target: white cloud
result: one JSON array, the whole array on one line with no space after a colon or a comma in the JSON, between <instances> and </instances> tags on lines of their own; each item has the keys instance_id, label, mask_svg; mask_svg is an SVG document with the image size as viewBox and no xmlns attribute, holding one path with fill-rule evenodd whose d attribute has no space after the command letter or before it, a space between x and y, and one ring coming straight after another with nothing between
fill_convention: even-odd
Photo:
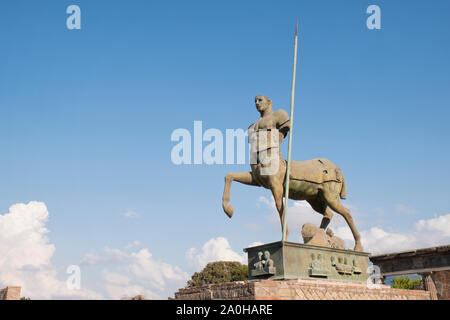
<instances>
[{"instance_id":1,"label":"white cloud","mask_svg":"<svg viewBox=\"0 0 450 320\"><path fill-rule=\"evenodd\" d=\"M127 253L118 249L113 249L107 248L100 254L88 254L83 258L84 264L97 265L104 264L108 266L103 269L102 276L102 282L99 286L103 286L109 299L121 299L125 297L130 297L141 294L150 299L166 299L180 288L185 287L190 275L177 266L173 266L165 262L155 259L148 249L144 248L135 252ZM236 261L247 264L247 258L245 252L241 255L235 252L231 247L227 239L223 237L219 237L208 240L202 247L200 252L194 248L189 249L186 254L186 258L189 264L199 271L209 262L220 261ZM249 247L263 244L260 242L253 242Z\"/></svg>"},{"instance_id":2,"label":"white cloud","mask_svg":"<svg viewBox=\"0 0 450 320\"><path fill-rule=\"evenodd\" d=\"M25 266L39 268L50 264L50 260L53 255L55 250L55 246L49 243L49 239L45 236L49 231L44 227L48 219L48 212L45 204L38 202L31 202L27 205L23 204L16 204L10 207L10 212L4 215L0 215L0 252L3 252L0 256L0 265L3 271L7 266L8 269L19 270Z\"/></svg>"},{"instance_id":3,"label":"white cloud","mask_svg":"<svg viewBox=\"0 0 450 320\"><path fill-rule=\"evenodd\" d=\"M126 297L131 297L140 294L144 295L149 299L166 299L174 293L177 289L186 285L189 275L178 267L155 259L148 249L144 248L138 251L129 253L116 249L105 248L103 254L90 254L85 256L83 260L86 264L93 265L98 265L103 264L108 265L103 269L102 276L102 283L99 285L104 288L109 298L114 299L120 299Z\"/></svg>"},{"instance_id":4,"label":"white cloud","mask_svg":"<svg viewBox=\"0 0 450 320\"><path fill-rule=\"evenodd\" d=\"M202 270L206 265L207 263L217 261L236 261L245 264L247 263L247 258L245 253L241 255L235 252L231 247L227 239L223 237L219 237L217 238L213 238L207 241L202 247L201 252L200 252L195 248L191 248L187 251L186 256L188 263L194 267L198 271Z\"/></svg>"},{"instance_id":5,"label":"white cloud","mask_svg":"<svg viewBox=\"0 0 450 320\"><path fill-rule=\"evenodd\" d=\"M51 259L56 249L46 236L49 231L46 227L49 215L46 205L40 202L31 202L27 204L18 204L11 206L9 213L0 216L0 281L0 287L13 285L22 286L22 295L36 299L102 299L107 298L118 299L142 294L151 299L166 299L181 287L186 285L189 275L180 268L154 258L148 249L144 248L133 252L126 252L116 248L105 248L100 254L91 252L85 255L80 263L81 268L81 290L69 289L65 283L70 274L62 274L60 280L55 267L51 263ZM105 295L86 289L83 275L95 270L89 270L89 266L98 266L104 265L100 283L95 284ZM136 240L126 246L130 251L133 247L140 246L140 242Z\"/></svg>"},{"instance_id":6,"label":"white cloud","mask_svg":"<svg viewBox=\"0 0 450 320\"><path fill-rule=\"evenodd\" d=\"M94 265L99 264L104 262L103 259L104 258L93 253L87 253L80 262L80 265Z\"/></svg>"},{"instance_id":7,"label":"white cloud","mask_svg":"<svg viewBox=\"0 0 450 320\"><path fill-rule=\"evenodd\" d=\"M75 290L68 289L65 280L58 280L56 270L51 263L51 259L55 251L55 246L50 243L46 235L49 231L45 226L49 216L46 205L41 202L31 202L27 204L16 204L10 207L9 212L0 216L0 269L0 287L9 286L22 286L22 295L36 299L68 298L101 299L101 295L87 289Z\"/></svg>"},{"instance_id":8,"label":"white cloud","mask_svg":"<svg viewBox=\"0 0 450 320\"><path fill-rule=\"evenodd\" d=\"M383 253L401 251L409 248L414 249L416 240L413 235L391 232L384 231L383 229L376 227L361 232L361 237L363 246L365 250L372 253L372 254Z\"/></svg>"},{"instance_id":9,"label":"white cloud","mask_svg":"<svg viewBox=\"0 0 450 320\"><path fill-rule=\"evenodd\" d=\"M420 220L416 223L411 231L407 232L388 232L379 227L374 227L360 232L364 250L373 254L378 254L415 249L424 248L442 245L447 245L450 241L450 214L449 214L425 220ZM353 237L348 230L338 228L335 233L346 240L346 244L353 242Z\"/></svg>"},{"instance_id":10,"label":"white cloud","mask_svg":"<svg viewBox=\"0 0 450 320\"><path fill-rule=\"evenodd\" d=\"M175 267L161 261L155 260L147 249L141 249L141 250L131 255L132 259L132 263L128 266L131 272L141 283L148 284L149 287L161 292L165 290L170 283L185 283L189 277L189 275L176 266Z\"/></svg>"},{"instance_id":11,"label":"white cloud","mask_svg":"<svg viewBox=\"0 0 450 320\"><path fill-rule=\"evenodd\" d=\"M46 205L40 202L31 202L27 204L18 204L11 206L9 213L0 216L0 281L0 287L11 285L17 285L22 287L22 295L36 299L62 299L66 298L81 299L104 299L103 295L83 287L85 284L83 274L89 272L89 266L100 265L108 266L103 270L100 285L104 290L107 298L118 299L142 294L151 299L165 299L174 293L177 289L186 285L189 275L179 268L153 258L152 254L146 249L128 253L116 248L105 248L101 254L91 253L86 254L81 261L81 282L82 288L78 290L70 290L66 284L67 274L62 275L63 280L58 280L56 269L51 263L51 259L55 251L55 246L51 244L46 235L49 231L45 226L48 220L49 214ZM140 241L133 241L128 248L140 245Z\"/></svg>"},{"instance_id":12,"label":"white cloud","mask_svg":"<svg viewBox=\"0 0 450 320\"><path fill-rule=\"evenodd\" d=\"M110 272L109 271L105 269L104 271L103 269L103 274L102 276L104 280L108 283L112 285L116 285L123 286L129 285L129 284L131 280L129 277L118 273Z\"/></svg>"},{"instance_id":13,"label":"white cloud","mask_svg":"<svg viewBox=\"0 0 450 320\"><path fill-rule=\"evenodd\" d=\"M437 237L438 238L450 238L450 214L440 216L432 219L426 220L422 220L418 221L415 227L418 232L426 233L433 238ZM435 241L439 241L438 239Z\"/></svg>"}]
</instances>

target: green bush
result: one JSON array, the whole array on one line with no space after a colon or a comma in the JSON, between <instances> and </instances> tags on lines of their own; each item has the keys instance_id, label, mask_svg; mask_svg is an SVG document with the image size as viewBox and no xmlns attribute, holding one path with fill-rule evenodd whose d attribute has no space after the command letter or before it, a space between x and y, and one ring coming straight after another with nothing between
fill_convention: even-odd
<instances>
[{"instance_id":1,"label":"green bush","mask_svg":"<svg viewBox=\"0 0 450 320\"><path fill-rule=\"evenodd\" d=\"M191 278L187 283L189 287L199 286L207 284L221 283L226 282L239 281L243 281L248 279L248 267L238 262L219 261L217 262L208 263L204 269L200 272L194 273Z\"/></svg>"},{"instance_id":2,"label":"green bush","mask_svg":"<svg viewBox=\"0 0 450 320\"><path fill-rule=\"evenodd\" d=\"M420 279L414 279L414 280L409 276L405 277L397 277L393 278L393 287L399 289L408 289L412 290L413 289L417 286L419 286L421 282Z\"/></svg>"}]
</instances>

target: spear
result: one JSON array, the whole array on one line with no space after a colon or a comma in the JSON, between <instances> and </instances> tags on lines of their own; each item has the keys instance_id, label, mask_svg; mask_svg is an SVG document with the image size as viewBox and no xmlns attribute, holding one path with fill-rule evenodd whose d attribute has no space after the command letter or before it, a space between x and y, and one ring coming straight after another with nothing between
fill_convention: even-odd
<instances>
[{"instance_id":1,"label":"spear","mask_svg":"<svg viewBox=\"0 0 450 320\"><path fill-rule=\"evenodd\" d=\"M294 47L294 55L293 72L291 92L290 120L289 140L288 145L288 150L287 165L285 183L285 192L284 199L285 201L283 211L283 218L282 220L283 224L282 237L282 241L286 241L287 212L289 195L289 183L291 160L292 138L293 127L294 121L293 115L294 109L295 83L296 77L297 51L298 33L298 19L296 22L295 38Z\"/></svg>"}]
</instances>

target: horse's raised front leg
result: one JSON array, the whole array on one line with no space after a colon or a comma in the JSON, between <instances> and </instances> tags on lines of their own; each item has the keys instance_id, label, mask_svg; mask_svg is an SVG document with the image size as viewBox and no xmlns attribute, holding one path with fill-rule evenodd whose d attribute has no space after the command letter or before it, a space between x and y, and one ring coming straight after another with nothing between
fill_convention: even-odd
<instances>
[{"instance_id":1,"label":"horse's raised front leg","mask_svg":"<svg viewBox=\"0 0 450 320\"><path fill-rule=\"evenodd\" d=\"M248 185L252 185L256 186L258 185L254 180L251 172L244 172L240 173L230 173L226 175L225 180L225 186L222 201L224 211L230 219L232 217L234 212L234 208L229 204L230 198L230 193L231 185L232 181L236 181Z\"/></svg>"}]
</instances>

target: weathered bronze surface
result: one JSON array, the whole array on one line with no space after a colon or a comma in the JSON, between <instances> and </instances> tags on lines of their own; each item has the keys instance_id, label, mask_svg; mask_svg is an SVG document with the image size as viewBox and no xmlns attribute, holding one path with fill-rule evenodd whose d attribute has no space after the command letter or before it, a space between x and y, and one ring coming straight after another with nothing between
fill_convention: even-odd
<instances>
[{"instance_id":1,"label":"weathered bronze surface","mask_svg":"<svg viewBox=\"0 0 450 320\"><path fill-rule=\"evenodd\" d=\"M310 245L291 242L283 242L281 241L243 249L248 255L249 279L271 279L275 280L305 278L315 278L348 281L366 282L369 277L368 268L368 259L369 253ZM266 262L266 256L271 260Z\"/></svg>"},{"instance_id":2,"label":"weathered bronze surface","mask_svg":"<svg viewBox=\"0 0 450 320\"><path fill-rule=\"evenodd\" d=\"M231 184L233 180L247 185L263 187L271 190L273 195L282 226L284 213L283 195L285 191L286 167L286 162L281 155L280 144L290 130L290 119L285 110L272 110L272 101L264 96L256 96L255 101L256 108L260 114L260 119L249 127L249 142L251 146L251 172L230 173L225 176L225 186L222 201L223 210L231 219L235 209L229 204ZM363 251L360 239L360 235L356 228L350 212L339 200L346 198L346 183L340 168L327 159L314 159L305 162L292 161L289 185L289 198L295 200L306 200L314 210L323 215L320 228L326 230L333 215L332 210L342 215L351 229L355 242L354 251ZM287 239L289 233L287 226L285 230Z\"/></svg>"}]
</instances>

